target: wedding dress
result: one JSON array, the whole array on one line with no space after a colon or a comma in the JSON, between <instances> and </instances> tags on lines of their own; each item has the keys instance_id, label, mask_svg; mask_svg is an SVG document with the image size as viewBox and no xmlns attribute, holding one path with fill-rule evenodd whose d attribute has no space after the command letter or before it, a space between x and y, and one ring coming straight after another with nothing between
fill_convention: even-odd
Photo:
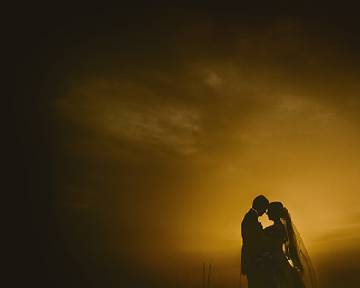
<instances>
[{"instance_id":1,"label":"wedding dress","mask_svg":"<svg viewBox=\"0 0 360 288\"><path fill-rule=\"evenodd\" d=\"M316 274L304 244L292 221L289 213L285 207L284 210L284 216L276 222L275 220L273 225L266 228L264 232L267 237L266 244L269 255L267 262L269 281L269 287L284 288L317 288Z\"/></svg>"}]
</instances>

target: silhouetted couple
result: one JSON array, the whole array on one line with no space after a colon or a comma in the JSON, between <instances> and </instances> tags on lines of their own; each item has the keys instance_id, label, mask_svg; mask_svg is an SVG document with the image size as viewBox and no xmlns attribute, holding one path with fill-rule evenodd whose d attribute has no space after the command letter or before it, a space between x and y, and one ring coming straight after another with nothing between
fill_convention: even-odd
<instances>
[{"instance_id":1,"label":"silhouetted couple","mask_svg":"<svg viewBox=\"0 0 360 288\"><path fill-rule=\"evenodd\" d=\"M246 214L242 222L242 234L243 242L241 260L241 265L242 274L247 276L249 288L311 288L316 287L316 277L308 255L299 235L296 230L288 211L281 202L270 202L265 196L261 195L253 200L252 208ZM269 219L273 221L273 225L263 229L258 217L263 215L266 211Z\"/></svg>"}]
</instances>

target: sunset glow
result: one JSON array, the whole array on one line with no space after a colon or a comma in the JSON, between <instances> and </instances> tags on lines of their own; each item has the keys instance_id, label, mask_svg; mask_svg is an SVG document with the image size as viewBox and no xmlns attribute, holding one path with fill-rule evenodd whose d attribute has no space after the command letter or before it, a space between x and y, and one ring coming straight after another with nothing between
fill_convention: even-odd
<instances>
[{"instance_id":1,"label":"sunset glow","mask_svg":"<svg viewBox=\"0 0 360 288\"><path fill-rule=\"evenodd\" d=\"M339 275L349 275L347 284L359 281L360 201L359 195L360 151L359 46L352 35L358 35L352 23L336 18L277 16L252 16L242 8L232 9L219 2L217 6L205 8L153 7L114 10L114 18L88 16L79 27L67 18L48 33L38 33L45 43L43 62L34 64L47 66L38 73L43 79L34 93L43 93L42 107L49 107L46 116L48 143L53 180L38 173L54 190L53 194L46 187L44 194L56 223L52 224L54 243L54 263L63 263L64 280L82 287L89 281L96 287L201 287L203 263L212 264L213 287L239 287L240 276L241 222L256 195L263 194L272 201L282 201L288 209L313 261L323 288L333 288L344 280ZM271 223L264 217L260 219L265 227ZM28 131L27 140L35 141ZM36 199L40 207L48 207Z\"/></svg>"}]
</instances>

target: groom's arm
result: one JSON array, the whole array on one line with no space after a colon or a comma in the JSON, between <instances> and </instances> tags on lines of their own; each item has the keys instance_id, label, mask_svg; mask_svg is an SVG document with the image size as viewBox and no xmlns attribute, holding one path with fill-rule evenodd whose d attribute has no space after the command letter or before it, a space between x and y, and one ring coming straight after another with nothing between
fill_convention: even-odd
<instances>
[{"instance_id":1,"label":"groom's arm","mask_svg":"<svg viewBox=\"0 0 360 288\"><path fill-rule=\"evenodd\" d=\"M256 220L258 219L247 218L243 226L243 234L244 240L245 242L253 244L259 242L259 240L263 239L264 235L264 233L261 224Z\"/></svg>"}]
</instances>

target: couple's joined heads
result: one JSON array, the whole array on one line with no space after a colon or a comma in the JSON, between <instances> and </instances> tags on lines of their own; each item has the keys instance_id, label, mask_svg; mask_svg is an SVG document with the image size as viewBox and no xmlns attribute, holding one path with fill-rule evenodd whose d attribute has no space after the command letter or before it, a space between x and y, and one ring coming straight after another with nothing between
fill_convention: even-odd
<instances>
[{"instance_id":1,"label":"couple's joined heads","mask_svg":"<svg viewBox=\"0 0 360 288\"><path fill-rule=\"evenodd\" d=\"M272 202L270 203L268 199L263 195L259 195L254 199L252 204L252 208L256 210L259 216L261 216L266 212L268 216L269 219L273 221L277 221L281 218L282 218L286 217L287 211L286 209L281 202Z\"/></svg>"}]
</instances>

